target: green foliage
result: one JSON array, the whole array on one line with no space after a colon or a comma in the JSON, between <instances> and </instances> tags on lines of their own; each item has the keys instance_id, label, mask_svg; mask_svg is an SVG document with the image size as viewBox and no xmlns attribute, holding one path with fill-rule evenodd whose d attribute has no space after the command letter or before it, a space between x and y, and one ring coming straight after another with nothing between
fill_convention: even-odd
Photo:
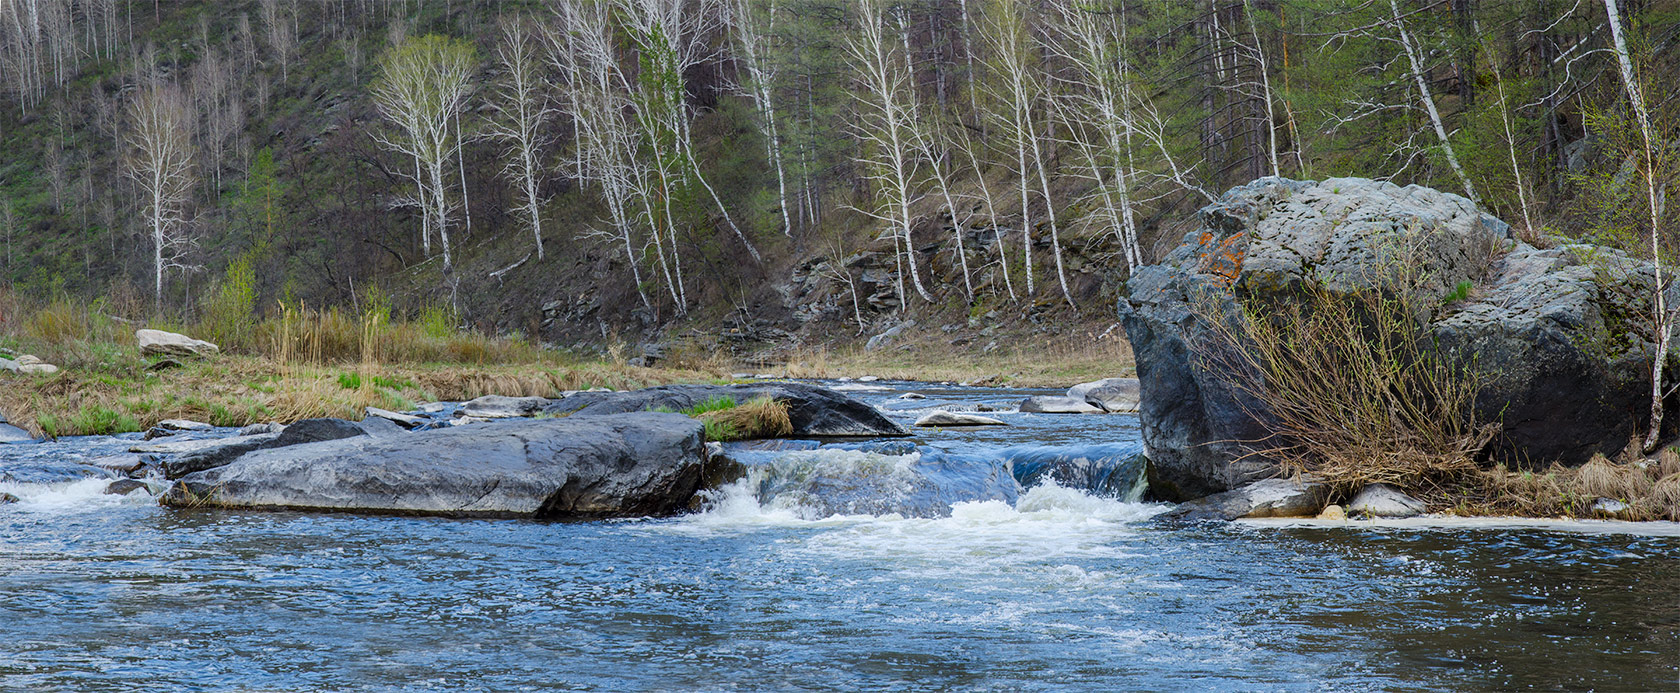
<instances>
[{"instance_id":1,"label":"green foliage","mask_svg":"<svg viewBox=\"0 0 1680 693\"><path fill-rule=\"evenodd\" d=\"M362 379L359 373L350 372L340 374L337 378L339 385L345 389L360 389L362 386Z\"/></svg>"},{"instance_id":2,"label":"green foliage","mask_svg":"<svg viewBox=\"0 0 1680 693\"><path fill-rule=\"evenodd\" d=\"M1442 304L1449 304L1466 300L1469 298L1470 294L1474 287L1472 282L1465 280L1458 283L1442 300Z\"/></svg>"},{"instance_id":3,"label":"green foliage","mask_svg":"<svg viewBox=\"0 0 1680 693\"><path fill-rule=\"evenodd\" d=\"M102 406L86 405L69 417L53 414L44 415L38 418L38 423L49 438L70 435L106 435L143 430L138 421L129 413Z\"/></svg>"}]
</instances>

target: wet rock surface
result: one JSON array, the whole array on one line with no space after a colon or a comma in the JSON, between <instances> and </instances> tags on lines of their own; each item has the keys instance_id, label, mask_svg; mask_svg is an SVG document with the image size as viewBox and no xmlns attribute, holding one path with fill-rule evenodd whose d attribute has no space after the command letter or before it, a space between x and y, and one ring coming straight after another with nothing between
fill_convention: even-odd
<instances>
[{"instance_id":1,"label":"wet rock surface","mask_svg":"<svg viewBox=\"0 0 1680 693\"><path fill-rule=\"evenodd\" d=\"M572 394L547 406L543 413L576 417L643 411L664 408L676 411L687 410L703 402L722 397L742 403L761 397L768 397L786 404L793 427L792 437L903 436L909 433L870 405L826 388L800 383L781 382L738 385L672 385L627 392L583 392Z\"/></svg>"},{"instance_id":2,"label":"wet rock surface","mask_svg":"<svg viewBox=\"0 0 1680 693\"><path fill-rule=\"evenodd\" d=\"M684 508L699 486L704 455L701 424L686 417L658 412L519 421L477 426L423 431L383 438L363 436L257 451L228 465L182 477L162 501L170 505L327 510L374 513L574 519L671 514Z\"/></svg>"}]
</instances>

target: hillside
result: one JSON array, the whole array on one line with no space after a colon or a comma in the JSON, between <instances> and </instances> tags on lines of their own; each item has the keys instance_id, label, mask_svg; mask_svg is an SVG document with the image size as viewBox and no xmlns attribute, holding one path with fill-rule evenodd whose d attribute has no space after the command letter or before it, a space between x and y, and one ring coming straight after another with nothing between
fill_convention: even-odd
<instances>
[{"instance_id":1,"label":"hillside","mask_svg":"<svg viewBox=\"0 0 1680 693\"><path fill-rule=\"evenodd\" d=\"M1354 2L900 3L776 0L549 5L535 2L197 1L32 0L0 8L0 212L6 290L29 296L75 296L122 314L272 313L280 303L352 308L391 301L404 313L446 308L464 325L574 347L628 346L778 361L818 347L853 344L903 321L916 323L903 342L940 355L1026 350L1049 338L1072 344L1118 338L1110 315L1133 263L1154 261L1194 225L1192 212L1230 186L1270 173L1299 178L1376 177L1469 194L1528 237L1589 235L1645 249L1624 174L1630 118L1600 4ZM470 49L459 99L450 103L440 186L414 182L419 160L385 145L401 131L373 97L399 51L430 35ZM520 180L507 172L509 141L493 137L514 71L502 57L518 35L527 43L542 121L533 179L545 252L537 257ZM1661 128L1676 135L1673 44L1680 8L1658 1L1624 8L1635 64ZM137 106L154 97L184 113L178 135L189 156L171 213L158 216L136 167L143 121ZM158 260L156 216L169 217L169 257ZM588 87L596 73L620 80L610 87Z\"/></svg>"}]
</instances>

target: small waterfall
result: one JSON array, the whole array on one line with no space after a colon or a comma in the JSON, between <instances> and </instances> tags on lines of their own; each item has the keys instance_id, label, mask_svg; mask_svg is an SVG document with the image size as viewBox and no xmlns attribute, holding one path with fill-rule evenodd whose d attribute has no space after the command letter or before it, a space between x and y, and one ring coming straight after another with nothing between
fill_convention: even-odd
<instances>
[{"instance_id":1,"label":"small waterfall","mask_svg":"<svg viewBox=\"0 0 1680 693\"><path fill-rule=\"evenodd\" d=\"M746 478L715 493L714 508L729 492L749 492L765 509L790 511L804 519L820 519L836 515L894 515L925 518L949 516L954 504L979 501L1000 501L1014 505L1020 490L1003 459L943 454L888 440L884 446L870 443L824 447L816 450L770 451L731 447L725 453L745 468Z\"/></svg>"},{"instance_id":2,"label":"small waterfall","mask_svg":"<svg viewBox=\"0 0 1680 693\"><path fill-rule=\"evenodd\" d=\"M1066 447L1048 446L1020 446L1002 449L999 453L1010 465L1014 477L1022 488L1031 488L1047 481L1053 481L1062 487L1083 490L1093 495L1128 502L1140 501L1147 487L1146 463L1141 446L1135 442Z\"/></svg>"}]
</instances>

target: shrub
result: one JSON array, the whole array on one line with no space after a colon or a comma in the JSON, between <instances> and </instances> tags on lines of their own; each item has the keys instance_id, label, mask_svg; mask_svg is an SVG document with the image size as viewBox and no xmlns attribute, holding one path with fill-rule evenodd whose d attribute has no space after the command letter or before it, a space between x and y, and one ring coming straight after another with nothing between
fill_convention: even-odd
<instances>
[{"instance_id":1,"label":"shrub","mask_svg":"<svg viewBox=\"0 0 1680 693\"><path fill-rule=\"evenodd\" d=\"M1378 481L1425 492L1454 475L1476 469L1475 458L1499 429L1475 420L1474 403L1486 380L1467 358L1442 351L1418 316L1430 313L1417 287L1426 284L1400 266L1379 287L1347 292L1312 283L1284 297L1234 299L1234 312L1216 295L1198 297L1194 308L1214 337L1191 346L1206 371L1222 374L1255 419L1267 423L1274 434L1262 440L1243 441L1253 453L1278 462L1289 473L1311 477L1345 493Z\"/></svg>"}]
</instances>

